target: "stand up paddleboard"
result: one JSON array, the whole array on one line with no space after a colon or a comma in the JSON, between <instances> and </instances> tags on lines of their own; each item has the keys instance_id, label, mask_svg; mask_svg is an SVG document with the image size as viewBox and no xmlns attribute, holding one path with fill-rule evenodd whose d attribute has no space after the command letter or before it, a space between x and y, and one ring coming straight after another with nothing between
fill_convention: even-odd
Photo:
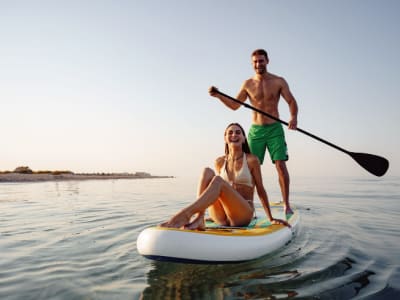
<instances>
[{"instance_id":1,"label":"stand up paddleboard","mask_svg":"<svg viewBox=\"0 0 400 300\"><path fill-rule=\"evenodd\" d=\"M271 211L274 218L286 219L291 226L291 228L281 225L271 225L266 217L256 218L246 227L232 227L220 226L210 221L206 221L206 230L202 231L198 230L190 230L167 228L156 226L144 229L139 235L137 239L137 248L139 253L147 258L162 261L169 261L193 263L236 263L255 259L273 252L286 245L294 236L298 227L299 219L299 212L294 208L294 214L284 217L282 203L275 203L271 205Z\"/></svg>"}]
</instances>

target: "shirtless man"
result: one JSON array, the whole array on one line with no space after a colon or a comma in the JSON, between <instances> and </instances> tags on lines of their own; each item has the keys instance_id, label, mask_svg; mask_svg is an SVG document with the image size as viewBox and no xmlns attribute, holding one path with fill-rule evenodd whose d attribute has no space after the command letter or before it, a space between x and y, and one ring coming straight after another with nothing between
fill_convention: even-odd
<instances>
[{"instance_id":1,"label":"shirtless man","mask_svg":"<svg viewBox=\"0 0 400 300\"><path fill-rule=\"evenodd\" d=\"M288 104L291 116L288 127L290 129L296 129L298 108L297 103L289 88L287 83L284 78L278 76L268 72L267 67L269 60L267 52L262 49L258 49L253 52L251 57L255 75L244 82L236 98L243 103L249 98L251 103L254 107L267 113L279 119L278 103L281 95ZM249 131L248 140L251 152L259 158L261 164L263 163L266 149L268 149L272 161L275 165L279 176L279 181L286 214L293 213L289 203L289 185L290 181L286 163L288 159L287 148L282 124L260 113L253 111L252 116L252 125ZM209 92L211 96L216 97L224 103L229 109L237 110L241 105L218 93L218 90L214 87L210 87Z\"/></svg>"}]
</instances>

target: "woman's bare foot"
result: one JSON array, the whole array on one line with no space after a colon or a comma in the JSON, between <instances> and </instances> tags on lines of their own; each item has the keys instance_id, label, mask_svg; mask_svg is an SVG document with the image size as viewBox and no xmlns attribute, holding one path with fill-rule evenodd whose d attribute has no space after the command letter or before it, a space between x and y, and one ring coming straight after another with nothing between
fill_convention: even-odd
<instances>
[{"instance_id":1,"label":"woman's bare foot","mask_svg":"<svg viewBox=\"0 0 400 300\"><path fill-rule=\"evenodd\" d=\"M205 215L201 214L195 218L192 222L184 226L184 229L193 230L200 230L204 231L205 229L205 223L204 216Z\"/></svg>"},{"instance_id":2,"label":"woman's bare foot","mask_svg":"<svg viewBox=\"0 0 400 300\"><path fill-rule=\"evenodd\" d=\"M186 214L184 211L181 211L173 217L168 221L161 224L160 225L161 227L174 228L179 228L183 227L190 222L190 220L191 216Z\"/></svg>"}]
</instances>

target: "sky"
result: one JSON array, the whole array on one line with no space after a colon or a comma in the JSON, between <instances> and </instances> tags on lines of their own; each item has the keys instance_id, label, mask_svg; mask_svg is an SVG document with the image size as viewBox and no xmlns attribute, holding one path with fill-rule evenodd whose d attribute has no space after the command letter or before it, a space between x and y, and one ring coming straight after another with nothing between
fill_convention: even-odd
<instances>
[{"instance_id":1,"label":"sky","mask_svg":"<svg viewBox=\"0 0 400 300\"><path fill-rule=\"evenodd\" d=\"M13 170L18 166L28 166L34 170L70 170L74 172L148 172L154 175L197 176L204 166L213 167L215 157L223 155L224 147L223 133L228 123L239 121L247 131L251 124L251 112L245 107L233 112L207 93L212 84L228 95L236 96L243 81L254 75L250 55L254 49L265 48L269 54L268 71L285 78L299 105L298 126L349 151L376 154L387 158L391 164L386 176L400 176L399 103L398 88L400 81L400 2L396 0L274 1L205 0L201 1L167 0L97 1L6 1L0 0L0 142L0 170ZM295 131L285 130L289 151L288 168L291 176L354 176L365 178L374 178L347 155ZM262 168L263 176L277 176L274 167L267 158ZM279 106L281 119L289 120L289 108L282 98Z\"/></svg>"}]
</instances>

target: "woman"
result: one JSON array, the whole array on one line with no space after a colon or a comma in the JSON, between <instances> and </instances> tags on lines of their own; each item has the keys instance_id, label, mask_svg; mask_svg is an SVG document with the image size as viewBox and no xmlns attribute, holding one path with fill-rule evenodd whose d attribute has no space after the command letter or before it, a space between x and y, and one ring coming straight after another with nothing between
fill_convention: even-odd
<instances>
[{"instance_id":1,"label":"woman","mask_svg":"<svg viewBox=\"0 0 400 300\"><path fill-rule=\"evenodd\" d=\"M243 128L237 123L232 123L226 128L224 136L225 142L225 155L216 159L215 164L216 175L212 169L206 168L201 175L198 190L198 199L192 204L182 210L169 220L160 225L166 227L204 230L205 226L204 215L207 208L210 216L213 221L223 226L247 226L251 221L254 215L255 210L253 201L255 188L256 189L267 216L272 224L283 224L289 226L287 222L282 220L273 218L270 209L267 194L263 185L259 160L256 156L251 154Z\"/></svg>"}]
</instances>

